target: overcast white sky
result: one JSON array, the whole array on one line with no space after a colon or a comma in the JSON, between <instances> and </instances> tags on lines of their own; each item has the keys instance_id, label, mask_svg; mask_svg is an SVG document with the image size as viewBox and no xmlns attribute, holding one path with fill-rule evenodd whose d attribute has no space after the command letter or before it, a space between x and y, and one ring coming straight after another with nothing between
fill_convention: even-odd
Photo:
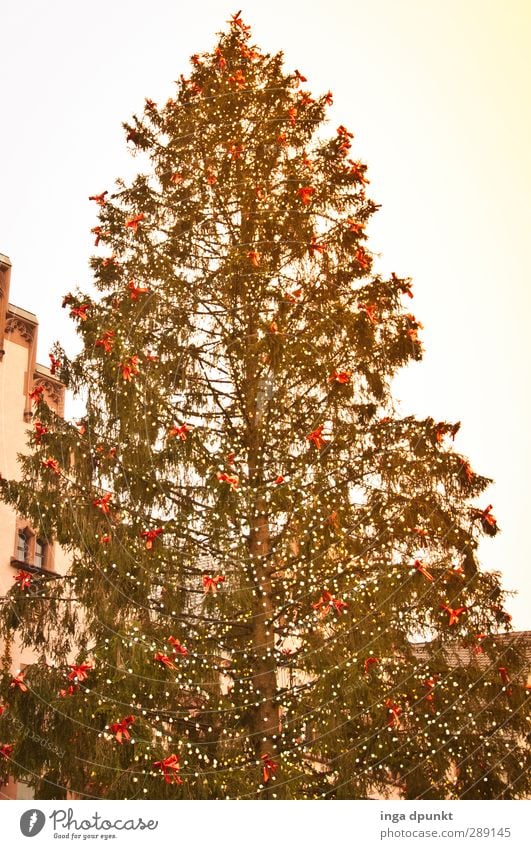
<instances>
[{"instance_id":1,"label":"overcast white sky","mask_svg":"<svg viewBox=\"0 0 531 849\"><path fill-rule=\"evenodd\" d=\"M520 591L509 605L517 628L531 628L530 479L531 470L529 376L531 357L529 257L531 214L531 5L525 0L323 0L238 0L233 4L211 0L150 0L79 0L22 0L1 6L0 97L0 248L13 262L11 301L37 313L40 321L39 359L46 364L50 343L58 337L68 345L73 331L60 306L62 293L89 282L88 260L93 246L94 207L87 196L111 187L116 177L134 173L134 161L127 155L121 123L142 108L145 95L160 101L172 94L172 82L186 69L189 55L212 47L216 33L240 6L258 44L269 51L284 49L288 69L300 68L314 92L334 91L330 128L342 122L356 133L354 154L369 164L370 196L383 205L371 228L371 248L381 253L380 269L414 277L414 313L424 324L425 360L404 371L396 385L405 411L463 423L455 445L479 472L496 479L483 504L492 501L503 534L481 546L484 566L502 570L506 587Z\"/></svg>"}]
</instances>

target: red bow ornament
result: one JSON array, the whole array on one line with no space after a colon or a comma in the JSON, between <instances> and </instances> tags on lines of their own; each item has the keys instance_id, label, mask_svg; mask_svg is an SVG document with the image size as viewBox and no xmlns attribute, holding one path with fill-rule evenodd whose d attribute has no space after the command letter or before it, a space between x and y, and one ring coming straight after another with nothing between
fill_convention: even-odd
<instances>
[{"instance_id":1,"label":"red bow ornament","mask_svg":"<svg viewBox=\"0 0 531 849\"><path fill-rule=\"evenodd\" d=\"M175 653L185 656L189 653L185 646L184 647L176 637L170 636L168 639L168 643L172 646Z\"/></svg>"},{"instance_id":2,"label":"red bow ornament","mask_svg":"<svg viewBox=\"0 0 531 849\"><path fill-rule=\"evenodd\" d=\"M37 443L40 444L41 438L44 434L48 432L48 428L42 425L42 424L39 420L34 423L35 434Z\"/></svg>"},{"instance_id":3,"label":"red bow ornament","mask_svg":"<svg viewBox=\"0 0 531 849\"><path fill-rule=\"evenodd\" d=\"M479 519L481 522L484 532L491 536L494 536L498 530L497 522L495 518L491 513L493 504L489 504L483 511L475 509L472 512L473 517Z\"/></svg>"},{"instance_id":4,"label":"red bow ornament","mask_svg":"<svg viewBox=\"0 0 531 849\"><path fill-rule=\"evenodd\" d=\"M355 259L359 266L364 270L368 270L371 264L371 260L367 253L365 252L364 248L360 246L357 249L355 253Z\"/></svg>"},{"instance_id":5,"label":"red bow ornament","mask_svg":"<svg viewBox=\"0 0 531 849\"><path fill-rule=\"evenodd\" d=\"M29 399L32 400L36 406L40 401L44 392L44 388L41 386L36 386L29 395Z\"/></svg>"},{"instance_id":6,"label":"red bow ornament","mask_svg":"<svg viewBox=\"0 0 531 849\"><path fill-rule=\"evenodd\" d=\"M91 664L84 663L79 665L70 665L71 672L68 675L68 680L72 681L77 679L77 682L81 682L87 679L88 673L93 667Z\"/></svg>"},{"instance_id":7,"label":"red bow ornament","mask_svg":"<svg viewBox=\"0 0 531 849\"><path fill-rule=\"evenodd\" d=\"M144 220L145 217L143 213L139 213L126 221L124 226L131 229L136 234L139 224Z\"/></svg>"},{"instance_id":8,"label":"red bow ornament","mask_svg":"<svg viewBox=\"0 0 531 849\"><path fill-rule=\"evenodd\" d=\"M509 686L506 686L509 683L509 677L508 672L506 667L500 666L498 669L502 683L506 688L507 695L510 696L512 693L512 688Z\"/></svg>"},{"instance_id":9,"label":"red bow ornament","mask_svg":"<svg viewBox=\"0 0 531 849\"><path fill-rule=\"evenodd\" d=\"M325 245L317 242L317 238L318 237L314 236L311 243L310 242L309 249L311 254L315 253L319 253L321 254L326 253L327 249Z\"/></svg>"},{"instance_id":10,"label":"red bow ornament","mask_svg":"<svg viewBox=\"0 0 531 849\"><path fill-rule=\"evenodd\" d=\"M57 460L53 458L49 458L43 461L43 466L47 468L55 474L60 476L60 469L59 464Z\"/></svg>"},{"instance_id":11,"label":"red bow ornament","mask_svg":"<svg viewBox=\"0 0 531 849\"><path fill-rule=\"evenodd\" d=\"M27 692L28 688L25 684L23 680L23 674L16 675L12 678L9 686L14 689L18 689L22 692Z\"/></svg>"},{"instance_id":12,"label":"red bow ornament","mask_svg":"<svg viewBox=\"0 0 531 849\"><path fill-rule=\"evenodd\" d=\"M110 353L114 342L115 331L111 330L107 330L103 332L103 336L95 342L95 347L103 347L106 353Z\"/></svg>"},{"instance_id":13,"label":"red bow ornament","mask_svg":"<svg viewBox=\"0 0 531 849\"><path fill-rule=\"evenodd\" d=\"M387 699L385 703L389 713L388 726L392 727L401 728L400 717L401 712L402 714L402 709L395 703L391 699Z\"/></svg>"},{"instance_id":14,"label":"red bow ornament","mask_svg":"<svg viewBox=\"0 0 531 849\"><path fill-rule=\"evenodd\" d=\"M304 438L308 441L312 442L317 450L319 450L328 443L328 440L325 440L322 434L325 425L320 425Z\"/></svg>"},{"instance_id":15,"label":"red bow ornament","mask_svg":"<svg viewBox=\"0 0 531 849\"><path fill-rule=\"evenodd\" d=\"M432 582L434 579L433 575L429 571L426 565L420 561L416 560L413 565L416 570L425 577L428 581Z\"/></svg>"},{"instance_id":16,"label":"red bow ornament","mask_svg":"<svg viewBox=\"0 0 531 849\"><path fill-rule=\"evenodd\" d=\"M93 233L96 237L94 244L95 247L98 247L100 240L103 238L110 237L110 233L107 231L103 231L102 226L98 226L91 228L91 233Z\"/></svg>"},{"instance_id":17,"label":"red bow ornament","mask_svg":"<svg viewBox=\"0 0 531 849\"><path fill-rule=\"evenodd\" d=\"M110 501L112 497L112 493L108 493L100 498L93 499L93 505L101 510L103 514L109 514L111 509L110 506Z\"/></svg>"},{"instance_id":18,"label":"red bow ornament","mask_svg":"<svg viewBox=\"0 0 531 849\"><path fill-rule=\"evenodd\" d=\"M246 87L246 80L244 75L241 70L237 70L236 72L228 77L227 80L230 86L236 89L237 88L242 89Z\"/></svg>"},{"instance_id":19,"label":"red bow ornament","mask_svg":"<svg viewBox=\"0 0 531 849\"><path fill-rule=\"evenodd\" d=\"M232 491L236 491L239 486L239 478L235 475L229 475L224 472L217 472L217 480L223 483L227 483L230 487Z\"/></svg>"},{"instance_id":20,"label":"red bow ornament","mask_svg":"<svg viewBox=\"0 0 531 849\"><path fill-rule=\"evenodd\" d=\"M318 601L311 606L318 611L321 618L326 617L333 607L339 615L342 613L343 609L348 609L348 604L341 600L333 597L329 591L325 590Z\"/></svg>"},{"instance_id":21,"label":"red bow ornament","mask_svg":"<svg viewBox=\"0 0 531 849\"><path fill-rule=\"evenodd\" d=\"M121 364L120 367L122 370L122 376L124 380L128 382L132 380L132 377L138 375L139 371L139 360L138 356L134 355L126 362Z\"/></svg>"},{"instance_id":22,"label":"red bow ornament","mask_svg":"<svg viewBox=\"0 0 531 849\"><path fill-rule=\"evenodd\" d=\"M448 625L450 626L459 622L459 618L462 614L466 612L467 608L464 606L457 608L453 609L446 605L441 604L440 608L448 613L449 617Z\"/></svg>"},{"instance_id":23,"label":"red bow ornament","mask_svg":"<svg viewBox=\"0 0 531 849\"><path fill-rule=\"evenodd\" d=\"M374 656L369 656L364 662L364 674L368 674L369 670L372 665L380 663L379 662L379 658Z\"/></svg>"},{"instance_id":24,"label":"red bow ornament","mask_svg":"<svg viewBox=\"0 0 531 849\"><path fill-rule=\"evenodd\" d=\"M95 201L99 206L103 206L105 203L105 197L108 193L107 189L106 191L96 195L91 196L87 199Z\"/></svg>"},{"instance_id":25,"label":"red bow ornament","mask_svg":"<svg viewBox=\"0 0 531 849\"><path fill-rule=\"evenodd\" d=\"M72 307L70 311L70 316L78 318L81 322L87 320L87 311L89 306L85 304L82 304L78 307Z\"/></svg>"},{"instance_id":26,"label":"red bow ornament","mask_svg":"<svg viewBox=\"0 0 531 849\"><path fill-rule=\"evenodd\" d=\"M142 531L140 534L141 537L146 540L145 546L150 551L153 547L154 540L163 533L163 528L158 528L150 530Z\"/></svg>"},{"instance_id":27,"label":"red bow ornament","mask_svg":"<svg viewBox=\"0 0 531 849\"><path fill-rule=\"evenodd\" d=\"M130 715L125 717L121 721L111 724L109 727L109 731L114 734L116 740L119 744L123 744L123 740L130 740L129 726L134 722L134 717Z\"/></svg>"},{"instance_id":28,"label":"red bow ornament","mask_svg":"<svg viewBox=\"0 0 531 849\"><path fill-rule=\"evenodd\" d=\"M8 759L11 757L14 747L12 744L6 744L8 743L4 744L0 744L0 757L2 757Z\"/></svg>"},{"instance_id":29,"label":"red bow ornament","mask_svg":"<svg viewBox=\"0 0 531 849\"><path fill-rule=\"evenodd\" d=\"M261 756L262 763L263 779L264 783L268 783L270 779L278 767L278 764L270 757L269 753L266 753Z\"/></svg>"},{"instance_id":30,"label":"red bow ornament","mask_svg":"<svg viewBox=\"0 0 531 849\"><path fill-rule=\"evenodd\" d=\"M297 190L297 195L300 199L303 205L307 205L311 202L313 194L315 193L315 189L312 187L302 187Z\"/></svg>"},{"instance_id":31,"label":"red bow ornament","mask_svg":"<svg viewBox=\"0 0 531 849\"><path fill-rule=\"evenodd\" d=\"M331 382L335 382L339 384L347 384L351 381L352 371L344 371L335 371L329 376L328 381Z\"/></svg>"},{"instance_id":32,"label":"red bow ornament","mask_svg":"<svg viewBox=\"0 0 531 849\"><path fill-rule=\"evenodd\" d=\"M366 179L365 174L367 166L361 163L349 160L350 168L349 173L354 176L356 182L363 184L368 184L370 181Z\"/></svg>"},{"instance_id":33,"label":"red bow ornament","mask_svg":"<svg viewBox=\"0 0 531 849\"><path fill-rule=\"evenodd\" d=\"M360 236L363 231L363 224L357 222L353 219L349 217L347 220L348 228L349 232L353 233Z\"/></svg>"},{"instance_id":34,"label":"red bow ornament","mask_svg":"<svg viewBox=\"0 0 531 849\"><path fill-rule=\"evenodd\" d=\"M216 594L219 585L225 581L225 577L223 575L219 575L214 577L207 575L202 576L202 583L205 594L211 593L212 594Z\"/></svg>"},{"instance_id":35,"label":"red bow ornament","mask_svg":"<svg viewBox=\"0 0 531 849\"><path fill-rule=\"evenodd\" d=\"M139 295L143 294L147 294L151 291L146 287L137 287L132 279L128 285L129 291L130 289L130 294L131 300L137 300Z\"/></svg>"},{"instance_id":36,"label":"red bow ornament","mask_svg":"<svg viewBox=\"0 0 531 849\"><path fill-rule=\"evenodd\" d=\"M53 376L55 374L57 369L61 367L61 361L57 359L50 353L49 355L50 363L50 372Z\"/></svg>"},{"instance_id":37,"label":"red bow ornament","mask_svg":"<svg viewBox=\"0 0 531 849\"><path fill-rule=\"evenodd\" d=\"M368 304L358 303L358 308L364 311L371 324L376 325L378 322L378 318L376 314L378 309L377 305L373 304Z\"/></svg>"},{"instance_id":38,"label":"red bow ornament","mask_svg":"<svg viewBox=\"0 0 531 849\"><path fill-rule=\"evenodd\" d=\"M165 783L172 783L172 781L177 784L183 784L182 780L177 774L180 769L179 756L173 754L163 760L159 761L153 763L153 767L158 767L163 772Z\"/></svg>"},{"instance_id":39,"label":"red bow ornament","mask_svg":"<svg viewBox=\"0 0 531 849\"><path fill-rule=\"evenodd\" d=\"M24 570L20 570L14 577L14 581L19 583L19 588L21 591L25 590L31 586L32 582L32 575Z\"/></svg>"}]
</instances>

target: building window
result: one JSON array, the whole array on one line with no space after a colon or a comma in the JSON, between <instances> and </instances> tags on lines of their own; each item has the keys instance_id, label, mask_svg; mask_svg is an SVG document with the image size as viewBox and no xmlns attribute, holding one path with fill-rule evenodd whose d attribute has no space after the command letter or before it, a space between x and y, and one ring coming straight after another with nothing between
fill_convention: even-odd
<instances>
[{"instance_id":1,"label":"building window","mask_svg":"<svg viewBox=\"0 0 531 849\"><path fill-rule=\"evenodd\" d=\"M41 538L37 538L35 542L34 565L39 568L45 568L46 556L46 552L47 546L45 541Z\"/></svg>"},{"instance_id":2,"label":"building window","mask_svg":"<svg viewBox=\"0 0 531 849\"><path fill-rule=\"evenodd\" d=\"M20 530L17 535L17 560L27 563L29 560L29 533L25 530Z\"/></svg>"}]
</instances>

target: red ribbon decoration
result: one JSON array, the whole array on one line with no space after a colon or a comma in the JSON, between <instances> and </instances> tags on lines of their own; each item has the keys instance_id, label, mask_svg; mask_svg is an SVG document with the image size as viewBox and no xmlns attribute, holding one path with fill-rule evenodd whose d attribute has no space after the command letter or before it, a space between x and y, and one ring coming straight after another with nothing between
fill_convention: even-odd
<instances>
[{"instance_id":1,"label":"red ribbon decoration","mask_svg":"<svg viewBox=\"0 0 531 849\"><path fill-rule=\"evenodd\" d=\"M506 667L500 666L498 669L499 674L503 684L506 685L509 683L509 677L508 672ZM508 686L506 688L506 692L509 697L512 693L512 687Z\"/></svg>"},{"instance_id":2,"label":"red ribbon decoration","mask_svg":"<svg viewBox=\"0 0 531 849\"><path fill-rule=\"evenodd\" d=\"M55 374L57 369L61 367L61 361L57 359L50 353L49 355L50 363L50 372L53 376Z\"/></svg>"},{"instance_id":3,"label":"red ribbon decoration","mask_svg":"<svg viewBox=\"0 0 531 849\"><path fill-rule=\"evenodd\" d=\"M87 679L88 673L93 667L91 664L81 664L79 665L70 665L71 671L68 676L68 680L72 681L77 679L78 682L81 682Z\"/></svg>"},{"instance_id":4,"label":"red ribbon decoration","mask_svg":"<svg viewBox=\"0 0 531 849\"><path fill-rule=\"evenodd\" d=\"M372 665L380 663L379 662L379 658L375 656L371 656L367 658L366 658L364 662L364 674L368 674L369 670Z\"/></svg>"},{"instance_id":5,"label":"red ribbon decoration","mask_svg":"<svg viewBox=\"0 0 531 849\"><path fill-rule=\"evenodd\" d=\"M385 703L387 708L390 715L388 721L388 726L393 727L400 728L401 725L400 720L400 714L402 713L402 709L395 703L391 699L387 699Z\"/></svg>"},{"instance_id":6,"label":"red ribbon decoration","mask_svg":"<svg viewBox=\"0 0 531 849\"><path fill-rule=\"evenodd\" d=\"M297 195L300 199L304 206L311 202L312 196L315 192L315 189L312 187L306 186L308 187L302 187L297 190Z\"/></svg>"},{"instance_id":7,"label":"red ribbon decoration","mask_svg":"<svg viewBox=\"0 0 531 849\"><path fill-rule=\"evenodd\" d=\"M102 337L95 342L95 347L103 347L106 353L109 353L112 349L112 347L114 340L115 331L111 330L105 330Z\"/></svg>"},{"instance_id":8,"label":"red ribbon decoration","mask_svg":"<svg viewBox=\"0 0 531 849\"><path fill-rule=\"evenodd\" d=\"M310 253L312 254L316 252L321 254L326 252L327 250L326 246L322 243L317 243L317 238L318 237L314 236L309 246Z\"/></svg>"},{"instance_id":9,"label":"red ribbon decoration","mask_svg":"<svg viewBox=\"0 0 531 849\"><path fill-rule=\"evenodd\" d=\"M367 253L365 252L364 248L360 246L356 251L355 255L355 259L359 266L364 270L369 269L371 264L371 260Z\"/></svg>"},{"instance_id":10,"label":"red ribbon decoration","mask_svg":"<svg viewBox=\"0 0 531 849\"><path fill-rule=\"evenodd\" d=\"M440 608L445 611L449 614L449 620L448 625L450 626L459 621L459 617L462 613L466 612L467 608L463 606L455 609L453 609L446 605L441 604Z\"/></svg>"},{"instance_id":11,"label":"red ribbon decoration","mask_svg":"<svg viewBox=\"0 0 531 849\"><path fill-rule=\"evenodd\" d=\"M2 757L8 759L10 758L14 748L13 744L9 744L5 743L7 744L1 744L0 747L0 757Z\"/></svg>"},{"instance_id":12,"label":"red ribbon decoration","mask_svg":"<svg viewBox=\"0 0 531 849\"><path fill-rule=\"evenodd\" d=\"M36 386L29 395L29 398L36 406L39 402L44 392L44 388L41 386Z\"/></svg>"},{"instance_id":13,"label":"red ribbon decoration","mask_svg":"<svg viewBox=\"0 0 531 849\"><path fill-rule=\"evenodd\" d=\"M348 228L349 232L359 235L363 232L363 224L357 222L348 216L347 220Z\"/></svg>"},{"instance_id":14,"label":"red ribbon decoration","mask_svg":"<svg viewBox=\"0 0 531 849\"><path fill-rule=\"evenodd\" d=\"M376 315L377 305L373 304L364 304L359 302L357 307L365 312L370 323L374 325L378 323L378 319Z\"/></svg>"},{"instance_id":15,"label":"red ribbon decoration","mask_svg":"<svg viewBox=\"0 0 531 849\"><path fill-rule=\"evenodd\" d=\"M425 564L418 560L413 563L415 569L423 575L428 581L432 582L434 579L433 575L430 573Z\"/></svg>"},{"instance_id":16,"label":"red ribbon decoration","mask_svg":"<svg viewBox=\"0 0 531 849\"><path fill-rule=\"evenodd\" d=\"M175 653L185 656L189 653L185 646L183 646L177 638L171 636L168 638L168 642L173 648Z\"/></svg>"},{"instance_id":17,"label":"red ribbon decoration","mask_svg":"<svg viewBox=\"0 0 531 849\"><path fill-rule=\"evenodd\" d=\"M323 438L322 433L325 425L320 425L304 438L309 441L313 443L317 450L320 450L328 441Z\"/></svg>"},{"instance_id":18,"label":"red ribbon decoration","mask_svg":"<svg viewBox=\"0 0 531 849\"><path fill-rule=\"evenodd\" d=\"M246 25L243 21L241 17L241 10L231 16L230 20L226 21L231 25L232 28L239 28L241 31L244 37L247 37L250 32L250 26Z\"/></svg>"},{"instance_id":19,"label":"red ribbon decoration","mask_svg":"<svg viewBox=\"0 0 531 849\"><path fill-rule=\"evenodd\" d=\"M140 287L136 286L133 280L131 280L128 285L129 291L130 289L130 294L131 300L137 300L139 295L143 294L147 294L151 291L146 287Z\"/></svg>"},{"instance_id":20,"label":"red ribbon decoration","mask_svg":"<svg viewBox=\"0 0 531 849\"><path fill-rule=\"evenodd\" d=\"M271 777L274 773L278 767L278 763L277 763L270 757L269 753L264 753L261 757L263 764L263 777L264 783L268 783Z\"/></svg>"},{"instance_id":21,"label":"red ribbon decoration","mask_svg":"<svg viewBox=\"0 0 531 849\"><path fill-rule=\"evenodd\" d=\"M43 466L49 469L57 475L60 475L60 469L59 464L57 460L53 458L49 458L43 461Z\"/></svg>"},{"instance_id":22,"label":"red ribbon decoration","mask_svg":"<svg viewBox=\"0 0 531 849\"><path fill-rule=\"evenodd\" d=\"M139 213L126 221L124 226L131 229L135 233L137 232L138 226L144 219L145 217L143 213Z\"/></svg>"},{"instance_id":23,"label":"red ribbon decoration","mask_svg":"<svg viewBox=\"0 0 531 849\"><path fill-rule=\"evenodd\" d=\"M156 538L164 532L162 527L150 530L141 532L140 536L146 540L145 547L149 550L153 548L153 543Z\"/></svg>"},{"instance_id":24,"label":"red ribbon decoration","mask_svg":"<svg viewBox=\"0 0 531 849\"><path fill-rule=\"evenodd\" d=\"M242 89L246 87L246 80L242 70L238 70L227 78L227 82L233 87Z\"/></svg>"},{"instance_id":25,"label":"red ribbon decoration","mask_svg":"<svg viewBox=\"0 0 531 849\"><path fill-rule=\"evenodd\" d=\"M313 608L320 611L320 617L323 618L328 615L333 606L338 614L341 614L343 609L347 609L349 604L339 599L332 597L331 593L325 590L318 601L312 605Z\"/></svg>"},{"instance_id":26,"label":"red ribbon decoration","mask_svg":"<svg viewBox=\"0 0 531 849\"><path fill-rule=\"evenodd\" d=\"M161 769L166 783L172 783L172 781L177 784L182 784L183 782L177 774L180 769L179 756L173 754L163 760L152 763L153 767L157 767Z\"/></svg>"},{"instance_id":27,"label":"red ribbon decoration","mask_svg":"<svg viewBox=\"0 0 531 849\"><path fill-rule=\"evenodd\" d=\"M16 689L18 688L22 692L27 692L28 688L25 684L23 680L23 675L21 674L12 678L9 687Z\"/></svg>"},{"instance_id":28,"label":"red ribbon decoration","mask_svg":"<svg viewBox=\"0 0 531 849\"><path fill-rule=\"evenodd\" d=\"M303 298L303 291L302 287L298 287L290 292L290 291L285 292L284 297L288 302L293 303L300 303Z\"/></svg>"},{"instance_id":29,"label":"red ribbon decoration","mask_svg":"<svg viewBox=\"0 0 531 849\"><path fill-rule=\"evenodd\" d=\"M222 574L214 577L208 575L204 575L202 578L203 589L205 594L211 593L216 594L219 584L224 582L225 578Z\"/></svg>"},{"instance_id":30,"label":"red ribbon decoration","mask_svg":"<svg viewBox=\"0 0 531 849\"><path fill-rule=\"evenodd\" d=\"M112 493L108 493L100 498L93 499L93 506L97 507L101 509L102 513L106 514L110 513L110 508L109 503L112 497Z\"/></svg>"},{"instance_id":31,"label":"red ribbon decoration","mask_svg":"<svg viewBox=\"0 0 531 849\"><path fill-rule=\"evenodd\" d=\"M217 472L217 477L218 481L227 483L233 491L237 490L239 486L239 478L235 475L229 475L224 472Z\"/></svg>"},{"instance_id":32,"label":"red ribbon decoration","mask_svg":"<svg viewBox=\"0 0 531 849\"><path fill-rule=\"evenodd\" d=\"M95 201L98 205L103 206L105 203L105 197L108 193L107 189L106 191L96 195L91 196L87 199Z\"/></svg>"},{"instance_id":33,"label":"red ribbon decoration","mask_svg":"<svg viewBox=\"0 0 531 849\"><path fill-rule=\"evenodd\" d=\"M121 721L111 724L109 727L110 732L114 734L118 743L122 744L123 740L130 740L130 734L127 728L135 721L133 716L130 715L125 717Z\"/></svg>"},{"instance_id":34,"label":"red ribbon decoration","mask_svg":"<svg viewBox=\"0 0 531 849\"><path fill-rule=\"evenodd\" d=\"M139 359L137 355L133 355L129 360L119 365L122 370L122 376L125 381L131 381L132 377L139 374Z\"/></svg>"},{"instance_id":35,"label":"red ribbon decoration","mask_svg":"<svg viewBox=\"0 0 531 849\"><path fill-rule=\"evenodd\" d=\"M176 425L172 426L168 432L168 437L173 437L178 436L182 441L186 441L187 437L187 433L191 431L191 427L186 424L178 426Z\"/></svg>"},{"instance_id":36,"label":"red ribbon decoration","mask_svg":"<svg viewBox=\"0 0 531 849\"><path fill-rule=\"evenodd\" d=\"M161 663L161 664L170 669L176 669L171 659L166 655L165 656L162 652L158 652L154 654L154 660Z\"/></svg>"},{"instance_id":37,"label":"red ribbon decoration","mask_svg":"<svg viewBox=\"0 0 531 849\"><path fill-rule=\"evenodd\" d=\"M431 691L435 686L437 682L437 677L432 677L427 679L423 681L423 686L427 688L429 692L426 696L426 700L431 702L434 700L434 696Z\"/></svg>"},{"instance_id":38,"label":"red ribbon decoration","mask_svg":"<svg viewBox=\"0 0 531 849\"><path fill-rule=\"evenodd\" d=\"M42 436L48 432L48 428L47 428L39 421L35 421L34 426L37 444L40 444Z\"/></svg>"},{"instance_id":39,"label":"red ribbon decoration","mask_svg":"<svg viewBox=\"0 0 531 849\"><path fill-rule=\"evenodd\" d=\"M85 304L82 304L78 307L73 307L70 311L70 316L79 318L80 321L84 321L88 319L86 314L89 306Z\"/></svg>"},{"instance_id":40,"label":"red ribbon decoration","mask_svg":"<svg viewBox=\"0 0 531 849\"><path fill-rule=\"evenodd\" d=\"M96 237L94 244L95 247L98 247L99 243L102 238L106 238L110 236L109 231L103 231L102 226L96 226L91 229L90 233L93 233Z\"/></svg>"},{"instance_id":41,"label":"red ribbon decoration","mask_svg":"<svg viewBox=\"0 0 531 849\"><path fill-rule=\"evenodd\" d=\"M342 370L344 371L335 371L327 378L330 383L334 381L340 384L349 384L352 375L352 371Z\"/></svg>"},{"instance_id":42,"label":"red ribbon decoration","mask_svg":"<svg viewBox=\"0 0 531 849\"><path fill-rule=\"evenodd\" d=\"M67 689L62 689L59 691L59 695L62 699L69 696L74 695L77 689L75 685L69 685Z\"/></svg>"},{"instance_id":43,"label":"red ribbon decoration","mask_svg":"<svg viewBox=\"0 0 531 849\"><path fill-rule=\"evenodd\" d=\"M24 570L20 570L14 577L14 581L19 583L19 588L21 591L25 590L31 586L32 582L32 575Z\"/></svg>"}]
</instances>

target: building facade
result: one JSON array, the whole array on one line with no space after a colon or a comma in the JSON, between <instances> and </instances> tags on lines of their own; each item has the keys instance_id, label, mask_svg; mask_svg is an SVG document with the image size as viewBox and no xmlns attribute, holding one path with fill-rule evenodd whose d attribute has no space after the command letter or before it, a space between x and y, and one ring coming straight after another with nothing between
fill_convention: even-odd
<instances>
[{"instance_id":1,"label":"building facade","mask_svg":"<svg viewBox=\"0 0 531 849\"><path fill-rule=\"evenodd\" d=\"M34 314L9 302L11 263L7 257L0 253L0 474L7 479L16 479L19 473L16 455L26 452L28 431L32 424L33 408L30 394L37 386L42 387L44 400L59 416L64 414L64 387L47 367L36 363L38 332L38 321ZM15 575L21 570L32 573L65 573L67 566L66 554L52 541L44 539L23 516L17 515L16 511L0 501L0 597L4 597L13 588ZM16 673L32 660L31 652L14 644L10 649L12 671ZM23 784L10 783L0 787L0 799L28 798L28 790Z\"/></svg>"}]
</instances>

